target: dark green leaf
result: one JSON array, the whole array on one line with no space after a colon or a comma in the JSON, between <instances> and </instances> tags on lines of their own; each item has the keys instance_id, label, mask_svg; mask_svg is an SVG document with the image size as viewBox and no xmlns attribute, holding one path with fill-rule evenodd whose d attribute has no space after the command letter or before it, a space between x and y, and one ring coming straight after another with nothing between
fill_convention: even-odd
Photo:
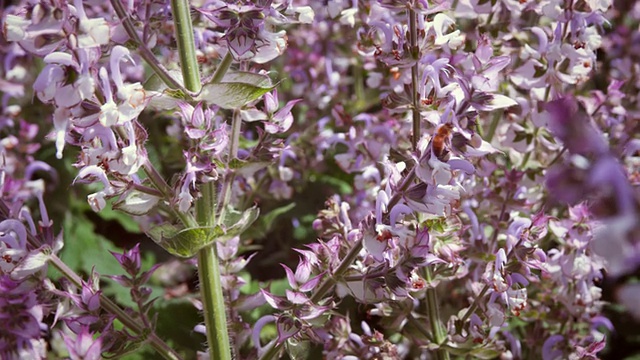
<instances>
[{"instance_id":1,"label":"dark green leaf","mask_svg":"<svg viewBox=\"0 0 640 360\"><path fill-rule=\"evenodd\" d=\"M124 272L114 257L107 251L112 251L116 252L121 251L112 242L100 235L95 233L93 223L82 214L72 214L70 211L65 218L63 224L65 245L60 255L61 259L70 267L75 271L89 274L94 266L98 274L111 274L109 275L123 274Z\"/></svg>"},{"instance_id":2,"label":"dark green leaf","mask_svg":"<svg viewBox=\"0 0 640 360\"><path fill-rule=\"evenodd\" d=\"M195 256L199 250L216 242L224 242L244 232L258 217L259 213L259 209L255 206L242 212L239 212L232 209L227 209L222 225L218 225L211 227L204 227L182 228L180 226L167 223L152 227L147 233L156 243L172 254L180 257L187 258Z\"/></svg>"},{"instance_id":3,"label":"dark green leaf","mask_svg":"<svg viewBox=\"0 0 640 360\"><path fill-rule=\"evenodd\" d=\"M221 107L227 109L234 109L239 108L259 98L266 93L275 88L268 76L249 72L233 72L226 74L221 83L210 83L205 85L200 94L196 99L198 101L204 101Z\"/></svg>"}]
</instances>

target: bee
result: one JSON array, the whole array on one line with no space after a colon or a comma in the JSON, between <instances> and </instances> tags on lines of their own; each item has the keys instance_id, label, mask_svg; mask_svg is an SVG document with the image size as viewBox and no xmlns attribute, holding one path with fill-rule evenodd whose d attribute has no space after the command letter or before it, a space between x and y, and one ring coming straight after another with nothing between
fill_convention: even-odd
<instances>
[{"instance_id":1,"label":"bee","mask_svg":"<svg viewBox=\"0 0 640 360\"><path fill-rule=\"evenodd\" d=\"M442 162L443 158L450 152L446 149L449 145L453 128L453 125L449 123L445 123L438 127L434 136L431 141L433 154Z\"/></svg>"}]
</instances>

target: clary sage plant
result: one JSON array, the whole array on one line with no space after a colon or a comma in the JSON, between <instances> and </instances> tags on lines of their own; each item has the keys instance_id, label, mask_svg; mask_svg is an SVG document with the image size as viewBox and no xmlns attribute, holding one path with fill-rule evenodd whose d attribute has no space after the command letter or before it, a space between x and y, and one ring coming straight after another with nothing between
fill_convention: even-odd
<instances>
[{"instance_id":1,"label":"clary sage plant","mask_svg":"<svg viewBox=\"0 0 640 360\"><path fill-rule=\"evenodd\" d=\"M170 0L20 0L3 2L1 47L0 198L0 358L5 359L97 359L103 357L187 359L594 359L614 351L607 346L617 330L610 309L639 320L640 208L640 136L638 98L640 83L640 2L601 0L299 0Z\"/></svg>"}]
</instances>

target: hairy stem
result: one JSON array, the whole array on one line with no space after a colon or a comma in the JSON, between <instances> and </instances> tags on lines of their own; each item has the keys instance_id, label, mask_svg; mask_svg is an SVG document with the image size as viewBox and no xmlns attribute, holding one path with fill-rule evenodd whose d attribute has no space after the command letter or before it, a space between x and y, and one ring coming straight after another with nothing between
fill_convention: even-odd
<instances>
[{"instance_id":1,"label":"hairy stem","mask_svg":"<svg viewBox=\"0 0 640 360\"><path fill-rule=\"evenodd\" d=\"M227 72L232 64L233 58L231 54L231 51L228 51L226 55L225 55L216 69L209 83L219 83Z\"/></svg>"},{"instance_id":2,"label":"hairy stem","mask_svg":"<svg viewBox=\"0 0 640 360\"><path fill-rule=\"evenodd\" d=\"M210 355L211 360L232 360L226 316L226 309L223 292L216 244L200 249L197 256L200 285L200 290ZM171 0L171 6L175 21L177 42L185 85L189 91L197 93L202 88L196 55L192 24L189 9L189 2L185 0ZM208 227L212 226L216 223L215 214L216 191L214 182L210 182L202 186L202 196L196 203L198 225Z\"/></svg>"},{"instance_id":3,"label":"hairy stem","mask_svg":"<svg viewBox=\"0 0 640 360\"><path fill-rule=\"evenodd\" d=\"M217 252L217 247L213 245L204 248L198 252L198 269L201 293L207 331L207 337L209 344L210 359L215 360L232 360L226 315L226 308L222 286L220 269Z\"/></svg>"},{"instance_id":4,"label":"hairy stem","mask_svg":"<svg viewBox=\"0 0 640 360\"><path fill-rule=\"evenodd\" d=\"M409 314L407 317L408 322L413 326L430 341L433 342L433 336L430 331L426 328L424 324L412 314Z\"/></svg>"},{"instance_id":5,"label":"hairy stem","mask_svg":"<svg viewBox=\"0 0 640 360\"><path fill-rule=\"evenodd\" d=\"M178 47L182 72L185 86L189 91L197 93L201 88L201 82L195 48L194 36L189 3L187 0L171 0L171 7L175 23L176 35L176 39Z\"/></svg>"}]
</instances>

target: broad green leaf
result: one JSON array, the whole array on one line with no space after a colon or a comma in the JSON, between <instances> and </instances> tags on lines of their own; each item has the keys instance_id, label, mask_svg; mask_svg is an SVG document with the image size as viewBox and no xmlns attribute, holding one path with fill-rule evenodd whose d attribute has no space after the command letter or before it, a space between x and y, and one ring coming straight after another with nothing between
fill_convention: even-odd
<instances>
[{"instance_id":1,"label":"broad green leaf","mask_svg":"<svg viewBox=\"0 0 640 360\"><path fill-rule=\"evenodd\" d=\"M231 83L238 82L242 83L251 84L255 86L264 88L269 87L273 85L270 78L268 76L251 72L235 71L237 72L230 72L226 73L220 83Z\"/></svg>"},{"instance_id":2,"label":"broad green leaf","mask_svg":"<svg viewBox=\"0 0 640 360\"><path fill-rule=\"evenodd\" d=\"M149 99L148 108L159 110L167 110L175 108L178 102L188 100L189 96L179 89L170 89L160 78L157 74L153 73L143 85ZM179 83L183 84L182 72L178 70L169 70L169 75Z\"/></svg>"},{"instance_id":3,"label":"broad green leaf","mask_svg":"<svg viewBox=\"0 0 640 360\"><path fill-rule=\"evenodd\" d=\"M259 98L266 93L275 88L268 76L249 72L232 72L225 75L221 82L217 83L210 83L205 85L200 94L196 99L198 101L204 101L221 107L227 109L234 109L239 108Z\"/></svg>"},{"instance_id":4,"label":"broad green leaf","mask_svg":"<svg viewBox=\"0 0 640 360\"><path fill-rule=\"evenodd\" d=\"M166 223L151 228L147 233L156 243L172 254L181 257L188 258L193 256L201 249L208 245L212 244L215 240L217 235L221 235L224 233L219 226L212 228L200 227L181 229L179 227Z\"/></svg>"},{"instance_id":5,"label":"broad green leaf","mask_svg":"<svg viewBox=\"0 0 640 360\"><path fill-rule=\"evenodd\" d=\"M241 234L243 232L258 218L259 214L259 208L256 206L248 209L241 212L234 210L236 209L229 208L225 211L225 215L223 223L226 230L226 234L228 239Z\"/></svg>"},{"instance_id":6,"label":"broad green leaf","mask_svg":"<svg viewBox=\"0 0 640 360\"><path fill-rule=\"evenodd\" d=\"M259 209L255 206L242 212L239 212L232 209L225 211L226 216L222 225L218 225L211 227L204 227L182 228L178 226L167 223L152 227L147 233L156 243L172 254L180 257L187 258L195 256L199 250L216 242L224 242L244 232L258 217L259 213Z\"/></svg>"}]
</instances>

